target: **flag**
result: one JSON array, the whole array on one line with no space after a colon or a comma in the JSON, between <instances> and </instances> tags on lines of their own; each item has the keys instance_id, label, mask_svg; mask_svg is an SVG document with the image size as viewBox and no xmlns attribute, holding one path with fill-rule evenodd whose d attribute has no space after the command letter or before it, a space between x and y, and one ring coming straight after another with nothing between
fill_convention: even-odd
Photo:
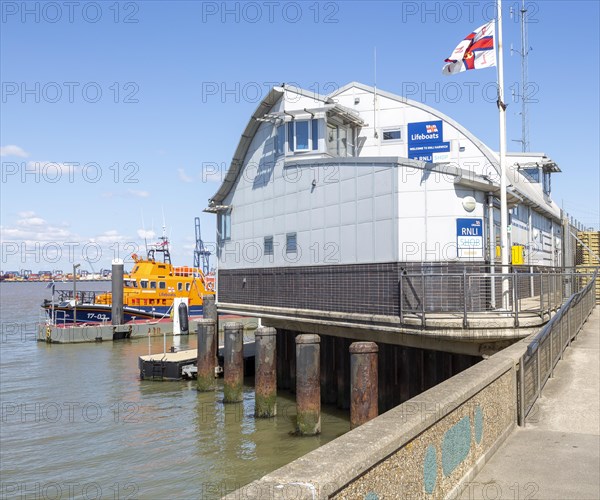
<instances>
[{"instance_id":1,"label":"flag","mask_svg":"<svg viewBox=\"0 0 600 500\"><path fill-rule=\"evenodd\" d=\"M495 21L493 20L478 28L470 34L458 45L449 58L444 60L448 63L443 68L443 74L446 76L464 71L475 69L479 69L496 66L496 57L494 39L495 25Z\"/></svg>"}]
</instances>

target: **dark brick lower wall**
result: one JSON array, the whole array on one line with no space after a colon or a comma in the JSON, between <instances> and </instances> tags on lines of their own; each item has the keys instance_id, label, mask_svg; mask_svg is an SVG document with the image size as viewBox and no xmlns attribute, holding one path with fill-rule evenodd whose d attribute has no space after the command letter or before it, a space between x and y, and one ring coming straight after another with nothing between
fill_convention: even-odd
<instances>
[{"instance_id":1,"label":"dark brick lower wall","mask_svg":"<svg viewBox=\"0 0 600 500\"><path fill-rule=\"evenodd\" d=\"M218 277L219 302L266 306L386 315L399 315L399 281L402 273L426 275L425 311L460 311L463 306L463 279L455 276L430 276L436 274L462 273L466 269L469 274L489 272L489 268L483 263L450 262L446 263L392 263L247 269L237 270L219 270ZM419 276L403 279L403 310L421 310L421 303L423 279ZM468 306L470 311L484 310L489 301L489 285L483 280L476 280L467 287Z\"/></svg>"}]
</instances>

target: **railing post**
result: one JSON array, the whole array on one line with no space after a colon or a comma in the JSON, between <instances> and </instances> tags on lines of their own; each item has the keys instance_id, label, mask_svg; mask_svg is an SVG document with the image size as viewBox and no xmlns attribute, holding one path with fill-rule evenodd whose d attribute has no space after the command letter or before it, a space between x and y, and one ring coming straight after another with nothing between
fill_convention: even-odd
<instances>
[{"instance_id":1,"label":"railing post","mask_svg":"<svg viewBox=\"0 0 600 500\"><path fill-rule=\"evenodd\" d=\"M542 316L542 321L543 319L544 310L543 291L543 275L540 271L539 278L540 276L540 312Z\"/></svg>"},{"instance_id":2,"label":"railing post","mask_svg":"<svg viewBox=\"0 0 600 500\"><path fill-rule=\"evenodd\" d=\"M526 417L525 410L526 412L525 389L525 376L524 355L520 357L518 377L519 389L519 425L525 428L526 422Z\"/></svg>"},{"instance_id":3,"label":"railing post","mask_svg":"<svg viewBox=\"0 0 600 500\"><path fill-rule=\"evenodd\" d=\"M538 347L535 352L536 357L537 377L537 397L541 399L541 373L540 358L541 344L539 344Z\"/></svg>"},{"instance_id":4,"label":"railing post","mask_svg":"<svg viewBox=\"0 0 600 500\"><path fill-rule=\"evenodd\" d=\"M549 377L553 379L554 365L554 358L553 353L554 355L553 342L553 338L555 333L554 330L555 329L553 324L550 330L548 337L550 344L549 348L550 352L549 358L550 360L550 373Z\"/></svg>"},{"instance_id":5,"label":"railing post","mask_svg":"<svg viewBox=\"0 0 600 500\"><path fill-rule=\"evenodd\" d=\"M423 327L424 327L426 323L425 318L425 295L426 291L425 280L425 273L423 268L421 268L422 284L422 296L421 298L422 320L421 322Z\"/></svg>"},{"instance_id":6,"label":"railing post","mask_svg":"<svg viewBox=\"0 0 600 500\"><path fill-rule=\"evenodd\" d=\"M403 274L401 270L400 274L399 285L399 312L400 324L403 324Z\"/></svg>"},{"instance_id":7,"label":"railing post","mask_svg":"<svg viewBox=\"0 0 600 500\"><path fill-rule=\"evenodd\" d=\"M464 268L463 271L463 328L467 328L468 324L467 319L467 277L466 268Z\"/></svg>"}]
</instances>

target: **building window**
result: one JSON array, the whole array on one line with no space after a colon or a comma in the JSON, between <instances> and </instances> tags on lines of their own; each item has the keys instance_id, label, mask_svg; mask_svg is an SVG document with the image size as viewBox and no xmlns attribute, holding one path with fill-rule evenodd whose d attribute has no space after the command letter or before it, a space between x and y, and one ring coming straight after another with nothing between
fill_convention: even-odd
<instances>
[{"instance_id":1,"label":"building window","mask_svg":"<svg viewBox=\"0 0 600 500\"><path fill-rule=\"evenodd\" d=\"M292 121L293 122L288 122L287 129L288 143L288 147L289 151L293 152L294 150L294 122Z\"/></svg>"},{"instance_id":2,"label":"building window","mask_svg":"<svg viewBox=\"0 0 600 500\"><path fill-rule=\"evenodd\" d=\"M273 236L268 236L264 237L264 254L267 255L273 255L274 253L273 238Z\"/></svg>"},{"instance_id":3,"label":"building window","mask_svg":"<svg viewBox=\"0 0 600 500\"><path fill-rule=\"evenodd\" d=\"M318 128L318 120L314 118L311 122L311 128L312 146L312 150L318 150L318 139L319 135Z\"/></svg>"},{"instance_id":4,"label":"building window","mask_svg":"<svg viewBox=\"0 0 600 500\"><path fill-rule=\"evenodd\" d=\"M525 168L521 169L521 170L525 176L529 178L529 180L535 182L539 182L539 168L535 167L531 168Z\"/></svg>"},{"instance_id":5,"label":"building window","mask_svg":"<svg viewBox=\"0 0 600 500\"><path fill-rule=\"evenodd\" d=\"M291 122L288 122L287 128L288 150L291 152L298 151L296 152L317 151L319 148L319 119L313 119L311 120L295 120Z\"/></svg>"},{"instance_id":6,"label":"building window","mask_svg":"<svg viewBox=\"0 0 600 500\"><path fill-rule=\"evenodd\" d=\"M285 151L285 130L284 125L280 125L276 127L275 148L275 154L277 157L283 155Z\"/></svg>"},{"instance_id":7,"label":"building window","mask_svg":"<svg viewBox=\"0 0 600 500\"><path fill-rule=\"evenodd\" d=\"M228 211L224 212L220 212L217 217L218 219L217 223L218 231L218 236L220 241L231 240L231 213L229 209Z\"/></svg>"},{"instance_id":8,"label":"building window","mask_svg":"<svg viewBox=\"0 0 600 500\"><path fill-rule=\"evenodd\" d=\"M331 123L327 123L327 151L331 156L346 157L351 157L356 155L355 137L354 139L355 131L354 127L340 126Z\"/></svg>"},{"instance_id":9,"label":"building window","mask_svg":"<svg viewBox=\"0 0 600 500\"><path fill-rule=\"evenodd\" d=\"M551 192L551 173L548 171L544 171L543 174L543 192L548 196Z\"/></svg>"},{"instance_id":10,"label":"building window","mask_svg":"<svg viewBox=\"0 0 600 500\"><path fill-rule=\"evenodd\" d=\"M382 132L382 140L385 142L397 141L401 141L402 139L401 129L397 128L395 129L384 129Z\"/></svg>"},{"instance_id":11,"label":"building window","mask_svg":"<svg viewBox=\"0 0 600 500\"><path fill-rule=\"evenodd\" d=\"M309 150L309 122L304 120L300 121L295 121L295 151L305 151Z\"/></svg>"},{"instance_id":12,"label":"building window","mask_svg":"<svg viewBox=\"0 0 600 500\"><path fill-rule=\"evenodd\" d=\"M295 233L290 233L286 234L286 253L297 253L297 234Z\"/></svg>"}]
</instances>

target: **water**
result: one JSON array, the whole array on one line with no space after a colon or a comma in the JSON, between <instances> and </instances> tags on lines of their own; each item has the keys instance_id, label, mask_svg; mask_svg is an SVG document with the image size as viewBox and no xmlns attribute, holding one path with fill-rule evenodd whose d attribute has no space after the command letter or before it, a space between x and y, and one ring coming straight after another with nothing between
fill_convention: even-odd
<instances>
[{"instance_id":1,"label":"water","mask_svg":"<svg viewBox=\"0 0 600 500\"><path fill-rule=\"evenodd\" d=\"M217 498L289 462L349 430L348 416L334 409L325 408L322 417L322 435L315 437L294 437L295 401L286 391L278 399L279 415L272 419L253 419L254 395L250 378L245 386L243 404L223 405L222 380L215 393L197 393L194 382L153 382L139 380L137 357L149 353L147 339L91 344L62 345L39 343L35 340L35 325L39 317L39 303L50 294L44 283L0 283L2 336L0 347L0 397L2 409L0 432L1 498L62 498ZM167 337L167 346L178 343L182 349L196 346L195 336L177 338ZM78 289L108 289L111 283L78 283ZM163 352L163 338L152 338L150 349L152 353Z\"/></svg>"}]
</instances>

